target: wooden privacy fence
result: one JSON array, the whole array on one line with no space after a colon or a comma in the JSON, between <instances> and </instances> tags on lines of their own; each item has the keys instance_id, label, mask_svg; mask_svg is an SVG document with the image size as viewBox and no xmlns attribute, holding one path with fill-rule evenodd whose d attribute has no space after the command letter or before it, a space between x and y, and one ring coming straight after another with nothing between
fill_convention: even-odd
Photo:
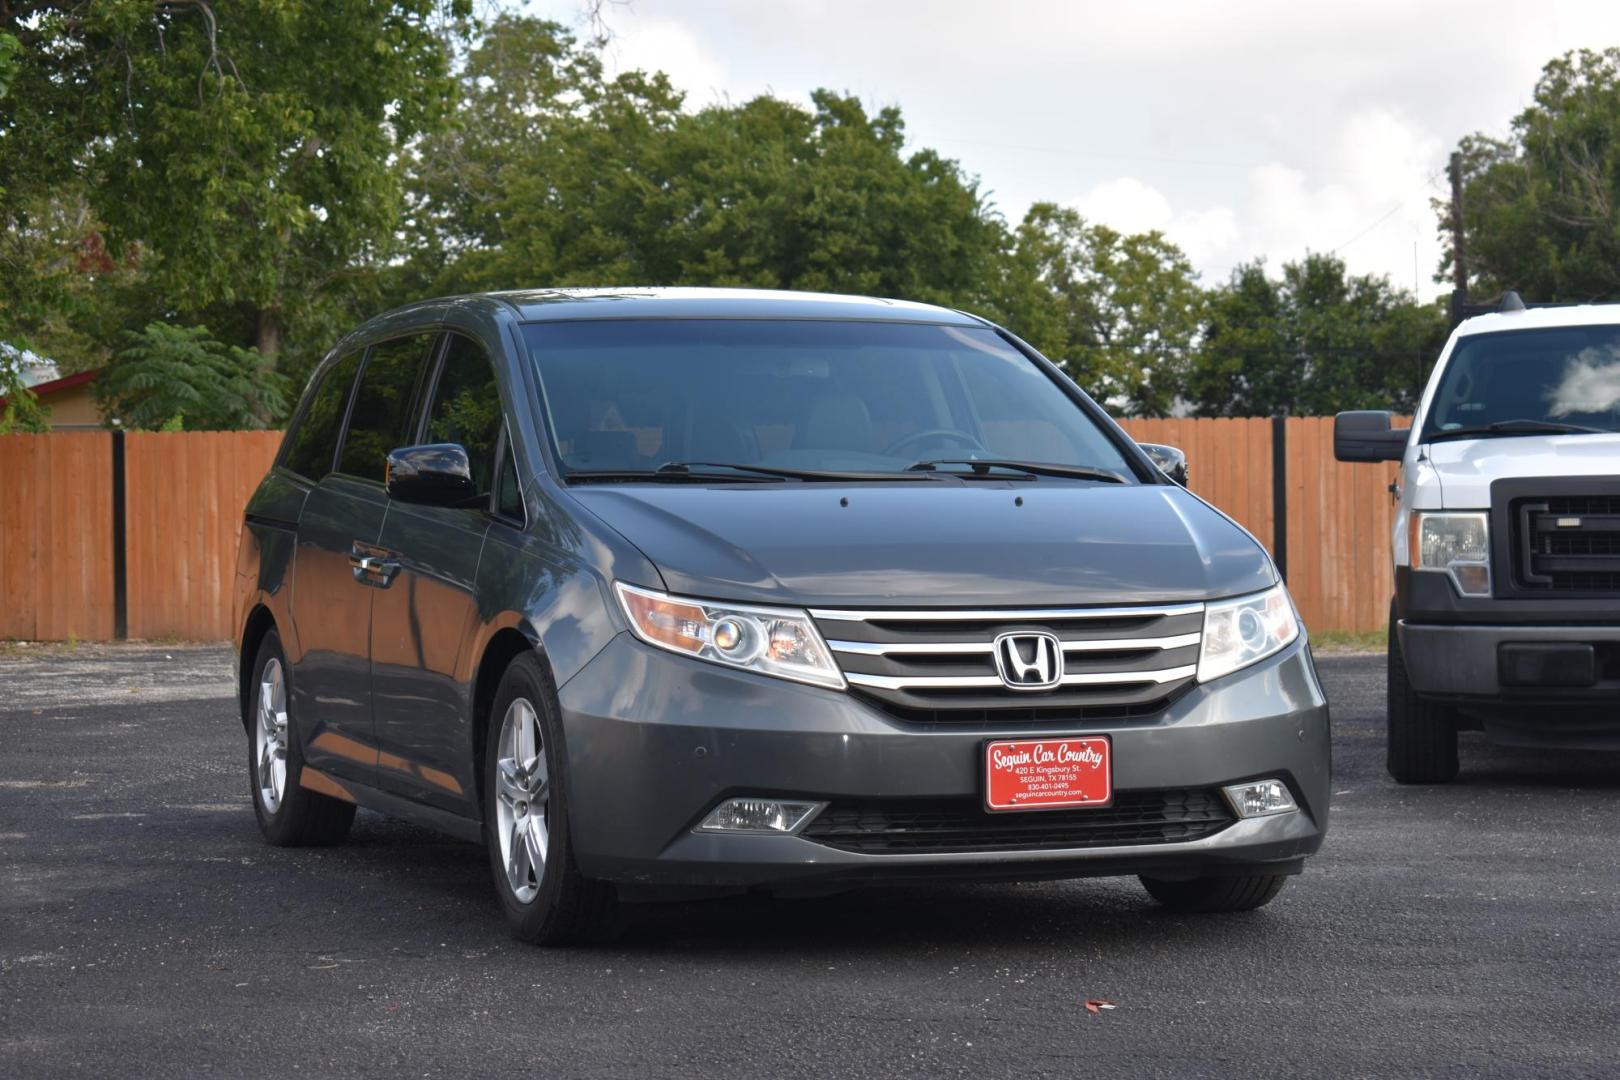
<instances>
[{"instance_id":1,"label":"wooden privacy fence","mask_svg":"<svg viewBox=\"0 0 1620 1080\"><path fill-rule=\"evenodd\" d=\"M229 639L236 550L245 502L270 465L281 439L279 432L173 433L64 432L0 437L0 640L107 640L121 638ZM1394 503L1388 491L1396 466L1342 465L1332 458L1332 418L1127 420L1123 425L1136 439L1180 446L1188 455L1192 490L1227 512L1274 552L1311 630L1366 631L1384 627L1391 589L1390 550Z\"/></svg>"},{"instance_id":2,"label":"wooden privacy fence","mask_svg":"<svg viewBox=\"0 0 1620 1080\"><path fill-rule=\"evenodd\" d=\"M280 432L159 433L62 432L0 437L0 639L47 640L108 640L120 637L214 640L231 638L231 591L243 507L272 461L281 440Z\"/></svg>"}]
</instances>

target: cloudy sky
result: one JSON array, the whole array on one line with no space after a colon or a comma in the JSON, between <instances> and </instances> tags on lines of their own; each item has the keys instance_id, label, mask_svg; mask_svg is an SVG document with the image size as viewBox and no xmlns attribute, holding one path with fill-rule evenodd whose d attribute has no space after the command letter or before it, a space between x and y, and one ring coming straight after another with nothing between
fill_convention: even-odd
<instances>
[{"instance_id":1,"label":"cloudy sky","mask_svg":"<svg viewBox=\"0 0 1620 1080\"><path fill-rule=\"evenodd\" d=\"M1207 282L1224 280L1234 264L1260 255L1274 266L1312 250L1339 252L1354 271L1389 274L1398 285L1432 296L1439 249L1429 198L1442 193L1446 155L1460 136L1477 130L1504 136L1547 59L1572 48L1620 45L1620 4L1612 0L1541 0L1531 3L1360 0L1353 4L1258 0L1067 0L612 0L605 6L615 66L664 69L696 106L768 93L800 101L818 85L854 93L871 107L901 106L912 145L934 147L977 175L1003 215L1015 221L1034 200L1055 200L1124 230L1160 229L1185 249ZM582 0L532 0L527 10L577 24Z\"/></svg>"}]
</instances>

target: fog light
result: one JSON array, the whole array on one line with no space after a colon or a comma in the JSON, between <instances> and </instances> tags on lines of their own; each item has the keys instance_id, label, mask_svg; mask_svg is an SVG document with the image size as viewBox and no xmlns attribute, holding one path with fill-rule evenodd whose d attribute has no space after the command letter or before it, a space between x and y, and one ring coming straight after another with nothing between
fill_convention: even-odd
<instances>
[{"instance_id":1,"label":"fog light","mask_svg":"<svg viewBox=\"0 0 1620 1080\"><path fill-rule=\"evenodd\" d=\"M1285 784L1279 780L1269 779L1227 786L1223 790L1234 810L1241 819L1278 814L1297 810L1297 805Z\"/></svg>"},{"instance_id":2,"label":"fog light","mask_svg":"<svg viewBox=\"0 0 1620 1080\"><path fill-rule=\"evenodd\" d=\"M755 798L733 798L720 803L697 827L697 831L745 833L793 833L805 824L826 803Z\"/></svg>"}]
</instances>

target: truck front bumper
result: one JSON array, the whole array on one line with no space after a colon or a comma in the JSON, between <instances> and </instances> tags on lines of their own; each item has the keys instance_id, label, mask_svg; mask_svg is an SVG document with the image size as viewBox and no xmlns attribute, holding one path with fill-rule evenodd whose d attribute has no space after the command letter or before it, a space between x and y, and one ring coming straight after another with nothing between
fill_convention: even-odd
<instances>
[{"instance_id":1,"label":"truck front bumper","mask_svg":"<svg viewBox=\"0 0 1620 1080\"><path fill-rule=\"evenodd\" d=\"M1419 695L1456 704L1498 741L1524 745L1614 747L1620 744L1620 626L1475 625L1431 624L1400 620L1396 627L1410 683Z\"/></svg>"}]
</instances>

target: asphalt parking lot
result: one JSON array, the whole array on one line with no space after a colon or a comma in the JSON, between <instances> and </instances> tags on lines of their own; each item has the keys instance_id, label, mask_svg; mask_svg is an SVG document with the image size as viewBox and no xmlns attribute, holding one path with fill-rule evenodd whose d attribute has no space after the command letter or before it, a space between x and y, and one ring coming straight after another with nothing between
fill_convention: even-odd
<instances>
[{"instance_id":1,"label":"asphalt parking lot","mask_svg":"<svg viewBox=\"0 0 1620 1080\"><path fill-rule=\"evenodd\" d=\"M363 812L347 845L327 850L276 850L260 843L245 790L245 742L231 702L228 649L86 648L45 658L0 658L0 1076L148 1074L178 1075L937 1076L1332 1075L1613 1075L1620 1066L1620 757L1503 751L1465 735L1463 778L1450 788L1398 789L1382 772L1382 658L1326 657L1320 663L1334 709L1336 778L1333 828L1323 853L1269 908L1247 915L1188 918L1155 911L1134 881L891 889L816 900L739 899L631 910L613 944L568 951L537 951L506 938L481 850ZM1091 1015L1083 1003L1101 997L1118 1008Z\"/></svg>"}]
</instances>

